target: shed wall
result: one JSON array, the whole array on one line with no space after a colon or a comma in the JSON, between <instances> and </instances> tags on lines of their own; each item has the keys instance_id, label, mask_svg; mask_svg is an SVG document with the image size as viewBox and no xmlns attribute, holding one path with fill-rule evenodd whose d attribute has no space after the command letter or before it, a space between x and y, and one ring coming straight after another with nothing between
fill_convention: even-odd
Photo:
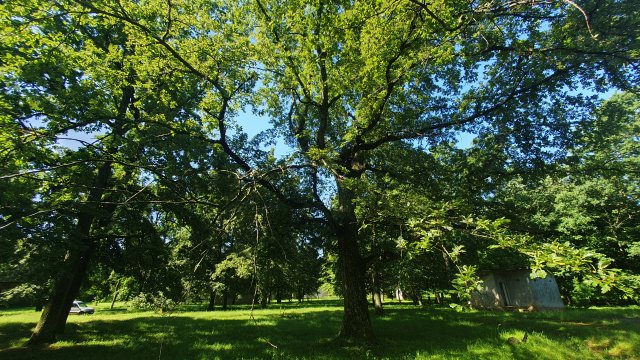
<instances>
[{"instance_id":1,"label":"shed wall","mask_svg":"<svg viewBox=\"0 0 640 360\"><path fill-rule=\"evenodd\" d=\"M544 279L538 278L530 279L530 270L515 270L487 273L481 276L484 283L483 288L472 295L471 305L476 308L481 308L498 309L506 307L514 307L527 308L531 307L542 309L554 308L555 309L564 307L557 284L554 277L549 275Z\"/></svg>"}]
</instances>

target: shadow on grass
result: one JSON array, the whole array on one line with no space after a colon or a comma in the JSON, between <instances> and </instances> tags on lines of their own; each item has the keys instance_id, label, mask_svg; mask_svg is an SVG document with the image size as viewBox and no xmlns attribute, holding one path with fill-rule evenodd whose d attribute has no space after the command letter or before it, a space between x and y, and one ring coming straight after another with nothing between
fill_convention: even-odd
<instances>
[{"instance_id":1,"label":"shadow on grass","mask_svg":"<svg viewBox=\"0 0 640 360\"><path fill-rule=\"evenodd\" d=\"M203 319L180 315L139 317L125 320L99 320L68 324L64 335L60 337L60 341L47 347L33 348L14 348L0 351L0 359L71 359L75 358L108 359L133 358L138 359L192 359L271 358L280 354L282 350L291 347L303 349L305 354L314 345L323 347L334 334L339 325L340 313L337 309L303 314L277 315L261 316L257 314L256 319L232 320ZM0 325L0 334L4 335L0 341L0 350L16 345L16 341L21 339L19 335L28 336L34 324L6 323Z\"/></svg>"},{"instance_id":2,"label":"shadow on grass","mask_svg":"<svg viewBox=\"0 0 640 360\"><path fill-rule=\"evenodd\" d=\"M395 307L386 310L385 316L374 319L374 325L379 341L377 345L367 348L356 346L337 346L333 340L339 328L342 311L335 309L317 309L311 312L290 314L256 313L256 319L216 319L215 313L178 314L170 316L148 316L122 320L99 320L68 324L67 331L57 344L37 349L15 348L0 352L0 359L71 359L75 358L106 359L134 358L139 359L204 359L273 358L358 359L367 357L400 358L417 358L433 356L449 358L511 358L520 359L543 358L575 358L582 349L586 340L619 337L636 328L637 312L592 314L587 312L543 313L456 313L448 309L419 309L407 307ZM11 346L21 334L28 334L33 324L8 323L0 325L0 333L14 340L0 340L0 348ZM525 332L530 333L530 342L525 346L509 346L505 337Z\"/></svg>"},{"instance_id":3,"label":"shadow on grass","mask_svg":"<svg viewBox=\"0 0 640 360\"><path fill-rule=\"evenodd\" d=\"M274 309L282 308L286 309L303 308L313 308L343 306L343 299L305 299L301 301L293 300L283 300L280 304L274 301L269 304L269 308L276 308ZM206 311L208 304L202 303L198 303L194 304L181 304L178 309L182 311ZM253 307L257 309L261 306L258 304L250 305L252 304L229 304L228 309L223 311L244 310L249 310ZM218 311L222 311L221 305L216 305L215 310Z\"/></svg>"},{"instance_id":4,"label":"shadow on grass","mask_svg":"<svg viewBox=\"0 0 640 360\"><path fill-rule=\"evenodd\" d=\"M33 328L34 328L35 324L29 323L19 323L14 322L8 323L0 324L0 359L2 359L2 349L6 349L28 339Z\"/></svg>"}]
</instances>

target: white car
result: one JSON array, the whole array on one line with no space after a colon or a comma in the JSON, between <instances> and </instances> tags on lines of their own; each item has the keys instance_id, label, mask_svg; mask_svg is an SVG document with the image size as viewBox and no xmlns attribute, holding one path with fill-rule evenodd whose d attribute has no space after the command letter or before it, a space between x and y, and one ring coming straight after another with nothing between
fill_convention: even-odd
<instances>
[{"instance_id":1,"label":"white car","mask_svg":"<svg viewBox=\"0 0 640 360\"><path fill-rule=\"evenodd\" d=\"M93 314L94 312L94 308L86 306L82 301L74 301L70 309L70 314L80 314L78 315L87 314Z\"/></svg>"}]
</instances>

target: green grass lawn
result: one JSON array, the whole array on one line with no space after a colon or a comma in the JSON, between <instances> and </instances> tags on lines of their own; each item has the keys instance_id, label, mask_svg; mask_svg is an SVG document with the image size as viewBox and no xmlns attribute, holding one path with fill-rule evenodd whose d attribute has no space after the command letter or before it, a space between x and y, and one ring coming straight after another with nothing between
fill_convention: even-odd
<instances>
[{"instance_id":1,"label":"green grass lawn","mask_svg":"<svg viewBox=\"0 0 640 360\"><path fill-rule=\"evenodd\" d=\"M109 311L107 304L99 304L94 315L70 316L66 332L59 342L47 347L32 349L22 347L40 315L31 309L0 311L0 359L226 359L259 358L308 359L353 359L376 358L403 359L602 359L615 358L640 359L640 308L607 308L528 313L508 312L472 312L458 313L448 308L430 307L422 309L408 305L386 304L385 316L374 319L374 327L379 340L377 345L369 347L339 344L334 339L341 322L341 308L338 302L316 301L301 306L294 304L272 305L268 310L254 310L252 319L250 310L246 308L229 311L203 312L192 306L168 315L159 315L152 312L127 311L124 305ZM521 338L526 331L530 335L526 344L510 345L507 340L511 336Z\"/></svg>"}]
</instances>

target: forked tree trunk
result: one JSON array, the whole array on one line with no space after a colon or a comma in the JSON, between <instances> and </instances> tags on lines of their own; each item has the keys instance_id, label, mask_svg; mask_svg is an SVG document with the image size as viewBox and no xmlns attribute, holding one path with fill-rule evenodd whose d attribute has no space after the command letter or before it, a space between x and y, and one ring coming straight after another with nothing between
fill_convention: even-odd
<instances>
[{"instance_id":1,"label":"forked tree trunk","mask_svg":"<svg viewBox=\"0 0 640 360\"><path fill-rule=\"evenodd\" d=\"M56 333L59 334L63 333L65 329L66 323L69 313L68 309L70 309L74 300L76 299L80 291L81 286L86 276L89 264L95 248L95 241L89 240L85 245L85 247L82 251L78 260L74 267L74 270L72 274L72 278L64 302L64 311L62 311L56 325Z\"/></svg>"},{"instance_id":2,"label":"forked tree trunk","mask_svg":"<svg viewBox=\"0 0 640 360\"><path fill-rule=\"evenodd\" d=\"M70 258L74 256L68 252L65 261L65 269L59 276L54 285L53 292L45 304L44 309L33 333L28 343L31 345L36 344L55 342L60 320L62 316L61 311L69 311L65 304L69 288L68 284L71 282L73 265L69 264L76 261Z\"/></svg>"},{"instance_id":3,"label":"forked tree trunk","mask_svg":"<svg viewBox=\"0 0 640 360\"><path fill-rule=\"evenodd\" d=\"M74 242L75 248L69 250L63 264L63 268L56 281L52 294L46 304L39 321L30 339L28 344L50 343L56 341L56 335L63 333L71 305L78 294L89 264L90 259L95 247L94 241L91 237L91 228L99 210L95 208L94 213L86 212L79 215L74 237L78 240ZM99 170L95 182L95 186L89 196L89 201L96 203L101 199L111 174L111 163L104 163Z\"/></svg>"},{"instance_id":4,"label":"forked tree trunk","mask_svg":"<svg viewBox=\"0 0 640 360\"><path fill-rule=\"evenodd\" d=\"M342 279L344 303L344 311L342 324L339 336L346 340L374 342L375 340L368 309L367 292L365 286L365 265L359 249L357 235L358 231L355 211L353 203L354 197L354 192L346 187L338 180L338 207L334 221L334 230L338 241L339 263Z\"/></svg>"},{"instance_id":5,"label":"forked tree trunk","mask_svg":"<svg viewBox=\"0 0 640 360\"><path fill-rule=\"evenodd\" d=\"M120 289L120 287L122 283L122 279L118 279L115 290L113 294L112 301L110 307L111 310L113 310L115 303L117 299L118 293Z\"/></svg>"},{"instance_id":6,"label":"forked tree trunk","mask_svg":"<svg viewBox=\"0 0 640 360\"><path fill-rule=\"evenodd\" d=\"M91 257L95 249L95 241L92 237L92 227L99 228L104 226L110 221L111 215L115 210L115 206L110 204L108 208L99 205L92 208L86 209L79 214L75 232L71 235L73 248L69 249L63 263L62 269L57 278L51 295L29 341L30 345L55 342L57 335L63 332L72 303L77 296L87 271ZM100 166L87 199L89 204L100 204L111 177L112 169L112 163L107 161ZM117 135L123 136L123 122L129 106L133 101L134 89L131 85L124 88L118 111L116 125L114 129ZM112 153L117 150L113 148L106 152Z\"/></svg>"}]
</instances>

